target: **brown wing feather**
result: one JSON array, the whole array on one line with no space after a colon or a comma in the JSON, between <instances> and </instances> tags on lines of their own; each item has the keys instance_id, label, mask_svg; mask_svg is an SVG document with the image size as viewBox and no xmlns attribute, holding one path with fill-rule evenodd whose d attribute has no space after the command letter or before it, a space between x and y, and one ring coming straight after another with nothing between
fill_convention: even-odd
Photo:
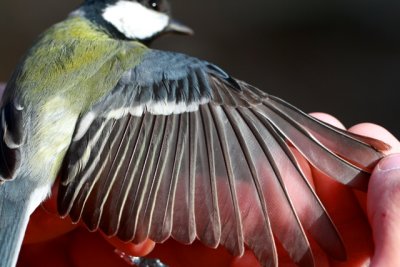
<instances>
[{"instance_id":1,"label":"brown wing feather","mask_svg":"<svg viewBox=\"0 0 400 267\"><path fill-rule=\"evenodd\" d=\"M215 89L212 96L216 101L200 106L198 111L166 116L146 114L141 117L126 116L116 121L105 121L104 117L96 120L83 138L73 144L65 165L63 180L59 195L59 210L62 215L70 215L74 221L82 220L93 230L99 228L109 235L115 235L125 241L139 242L147 238L162 242L171 237L189 245L196 239L211 247L222 245L235 255L242 255L246 245L253 250L263 266L277 266L276 241L283 246L295 263L301 266L314 266L313 256L308 240L308 234L331 256L343 260L346 256L340 236L314 191L307 180L289 145L293 145L315 166L340 182L364 189L368 179L369 168L383 155L378 151L387 147L378 141L353 135L324 124L312 118L279 99L268 96L257 89L238 81L243 91L234 91L218 79L210 78L210 82ZM89 146L94 141L91 151L79 147ZM337 148L342 145L348 148Z\"/></svg>"},{"instance_id":2,"label":"brown wing feather","mask_svg":"<svg viewBox=\"0 0 400 267\"><path fill-rule=\"evenodd\" d=\"M180 141L179 137L180 119L180 115L173 115L168 117L168 121L165 138L166 138L166 144L161 153L162 167L158 170L157 175L159 181L159 185L156 192L154 194L155 201L154 202L153 212L151 216L151 222L149 236L151 239L157 242L163 242L170 237L172 230L173 222L172 224L173 215L172 211L177 183L177 173L175 172L175 168L178 154L180 154L179 149Z\"/></svg>"}]
</instances>

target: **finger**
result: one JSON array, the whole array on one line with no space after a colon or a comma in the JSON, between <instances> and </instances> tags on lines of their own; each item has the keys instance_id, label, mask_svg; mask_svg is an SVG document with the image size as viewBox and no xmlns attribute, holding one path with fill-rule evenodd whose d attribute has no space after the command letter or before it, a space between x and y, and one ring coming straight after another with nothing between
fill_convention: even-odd
<instances>
[{"instance_id":1,"label":"finger","mask_svg":"<svg viewBox=\"0 0 400 267\"><path fill-rule=\"evenodd\" d=\"M345 129L345 127L338 119L333 116L329 114L317 112L313 112L315 113L310 113L310 115L316 118L329 124L339 128L341 129Z\"/></svg>"},{"instance_id":2,"label":"finger","mask_svg":"<svg viewBox=\"0 0 400 267\"><path fill-rule=\"evenodd\" d=\"M321 173L317 170L313 169L316 189L320 198L341 235L347 252L347 259L346 263L342 263L332 260L331 263L334 266L360 266L369 260L369 258L373 250L373 245L369 224L352 190Z\"/></svg>"},{"instance_id":3,"label":"finger","mask_svg":"<svg viewBox=\"0 0 400 267\"><path fill-rule=\"evenodd\" d=\"M358 124L350 128L349 131L358 134L374 138L382 141L390 145L391 146L391 150L387 151L386 154L400 153L400 142L388 131L382 127L378 125L369 123L361 123L363 124Z\"/></svg>"},{"instance_id":4,"label":"finger","mask_svg":"<svg viewBox=\"0 0 400 267\"><path fill-rule=\"evenodd\" d=\"M382 160L375 169L371 177L368 195L368 206L367 204L369 219L373 229L373 235L376 247L374 257L373 255L371 267L384 266L388 267L393 266L400 266L400 258L398 252L400 245L400 224L399 226L400 217L400 154L395 154Z\"/></svg>"},{"instance_id":5,"label":"finger","mask_svg":"<svg viewBox=\"0 0 400 267\"><path fill-rule=\"evenodd\" d=\"M354 194L352 189L338 183L320 172L314 168L312 168L313 175L317 192L320 198L342 236L348 255L348 260L344 263L331 261L332 266L361 266L368 262L373 249L372 244L372 238L368 222ZM344 129L343 124L335 118L329 115L321 113L313 113L312 115L326 122L339 128Z\"/></svg>"},{"instance_id":6,"label":"finger","mask_svg":"<svg viewBox=\"0 0 400 267\"><path fill-rule=\"evenodd\" d=\"M110 238L104 235L103 236L104 238L117 249L121 252L123 252L128 255L132 256L141 257L145 256L152 252L155 246L155 242L152 242L154 241L148 239L143 242L139 244L134 244L130 242L127 243L122 241L116 237L114 237Z\"/></svg>"},{"instance_id":7,"label":"finger","mask_svg":"<svg viewBox=\"0 0 400 267\"><path fill-rule=\"evenodd\" d=\"M350 206L347 206L346 203L354 203L355 199L353 195L352 190L343 185L342 185L326 176L316 169L311 166L313 174L314 179L316 184L316 190L321 199L332 216L333 214L336 222L341 224L346 223L350 216L354 214L356 218L359 210L358 205L351 204ZM325 122L337 127L344 129L344 127L342 123L331 115L323 113L312 113L311 115Z\"/></svg>"},{"instance_id":8,"label":"finger","mask_svg":"<svg viewBox=\"0 0 400 267\"><path fill-rule=\"evenodd\" d=\"M348 130L356 134L362 135L380 140L386 143L392 147L389 151L385 151L385 155L386 154L400 153L400 143L392 134L382 127L378 125L369 123L363 123L353 126ZM367 213L367 195L363 192L355 191L355 193L363 210L366 215Z\"/></svg>"}]
</instances>

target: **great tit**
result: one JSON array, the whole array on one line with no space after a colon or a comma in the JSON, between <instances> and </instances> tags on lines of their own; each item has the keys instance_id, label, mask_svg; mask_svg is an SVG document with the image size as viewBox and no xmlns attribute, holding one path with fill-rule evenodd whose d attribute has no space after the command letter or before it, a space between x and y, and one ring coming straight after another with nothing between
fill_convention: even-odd
<instances>
[{"instance_id":1,"label":"great tit","mask_svg":"<svg viewBox=\"0 0 400 267\"><path fill-rule=\"evenodd\" d=\"M49 196L51 187L59 174L58 210L61 217L70 216L74 222L83 221L90 230L100 230L109 236L116 236L123 241L140 242L148 238L158 242L173 238L185 244L198 240L212 248L222 245L235 255L242 255L246 246L252 250L263 266L278 266L277 243L285 249L294 262L300 266L314 266L313 255L308 238L312 238L331 257L341 260L346 259L346 252L338 231L306 177L294 152L294 147L316 168L336 181L357 189L366 190L371 169L389 147L380 141L356 135L337 129L311 117L284 101L231 76L214 64L182 54L155 50L145 45L158 36L170 32L192 34L191 29L171 19L167 0L87 0L67 18L43 33L22 59L8 83L1 102L0 213L0 267L15 266L29 216L42 201Z\"/></svg>"}]
</instances>

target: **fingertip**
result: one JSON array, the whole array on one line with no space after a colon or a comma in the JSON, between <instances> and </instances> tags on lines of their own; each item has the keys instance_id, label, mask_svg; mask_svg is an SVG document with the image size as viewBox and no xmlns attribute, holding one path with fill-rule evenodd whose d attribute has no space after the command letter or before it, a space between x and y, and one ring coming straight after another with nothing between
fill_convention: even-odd
<instances>
[{"instance_id":1,"label":"fingertip","mask_svg":"<svg viewBox=\"0 0 400 267\"><path fill-rule=\"evenodd\" d=\"M368 215L373 231L373 235L376 247L374 256L372 260L371 266L400 266L400 259L398 255L398 248L400 245L400 226L398 223L400 220L400 154L394 154L380 161L372 174L368 194L368 201L367 205L368 211Z\"/></svg>"},{"instance_id":2,"label":"fingertip","mask_svg":"<svg viewBox=\"0 0 400 267\"><path fill-rule=\"evenodd\" d=\"M380 140L386 143L391 146L391 150L386 153L390 154L395 153L400 153L400 143L398 139L386 129L381 126L371 123L361 123L356 125L355 125L350 128L349 129L350 132L361 135Z\"/></svg>"},{"instance_id":3,"label":"fingertip","mask_svg":"<svg viewBox=\"0 0 400 267\"><path fill-rule=\"evenodd\" d=\"M318 112L313 112L315 113L310 113L310 115L324 122L334 126L341 129L345 129L345 126L335 117L329 114Z\"/></svg>"}]
</instances>

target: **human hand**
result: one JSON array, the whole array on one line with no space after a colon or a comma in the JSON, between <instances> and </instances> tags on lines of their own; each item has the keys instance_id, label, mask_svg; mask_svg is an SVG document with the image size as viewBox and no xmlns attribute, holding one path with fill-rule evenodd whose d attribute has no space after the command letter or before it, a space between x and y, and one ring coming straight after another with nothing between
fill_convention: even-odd
<instances>
[{"instance_id":1,"label":"human hand","mask_svg":"<svg viewBox=\"0 0 400 267\"><path fill-rule=\"evenodd\" d=\"M169 241L165 244L156 246L153 251L154 243L149 241L139 246L121 243L114 239L103 239L99 233L89 233L81 227L71 226L68 220L59 220L55 214L54 198L44 205L47 212L42 208L38 209L31 219L31 225L27 235L26 242L31 244L23 246L20 259L20 266L90 266L129 266L114 253L114 245L120 250L133 255L143 256L153 250L149 257L160 258L166 263L173 267L186 266L229 266L234 267L259 266L251 252L247 251L243 258L235 258L231 256L223 249L214 250L205 248L199 243L189 246L180 245L173 241ZM384 171L393 167L386 167L386 162L391 163L400 168L400 156L393 156L382 161L373 172L368 194L368 206L366 194L354 191L326 177L313 168L309 168L308 174L312 176L317 192L343 237L348 253L348 262L340 263L328 258L325 254L312 243L316 260L316 266L363 266L372 258L372 264L382 264L378 266L390 266L387 261L393 261L395 267L399 265L398 261L396 265L396 252L392 251L390 245L400 241L400 227L395 227L398 220L400 205L396 208L395 204L400 202L390 200L400 198L399 193L395 194L395 189L400 187L400 181L396 183L396 175L400 174L399 170ZM392 146L392 153L400 151L400 143L384 129L372 124L362 124L351 128L352 132L381 139ZM336 119L323 114L315 114L319 118L339 127L343 127ZM280 258L280 266L295 266L283 254ZM375 239L376 252L373 258L374 244ZM371 226L368 222L367 215L370 219ZM46 229L45 236L42 229ZM373 232L373 238L371 232L372 226ZM42 242L48 239L52 241Z\"/></svg>"}]
</instances>

